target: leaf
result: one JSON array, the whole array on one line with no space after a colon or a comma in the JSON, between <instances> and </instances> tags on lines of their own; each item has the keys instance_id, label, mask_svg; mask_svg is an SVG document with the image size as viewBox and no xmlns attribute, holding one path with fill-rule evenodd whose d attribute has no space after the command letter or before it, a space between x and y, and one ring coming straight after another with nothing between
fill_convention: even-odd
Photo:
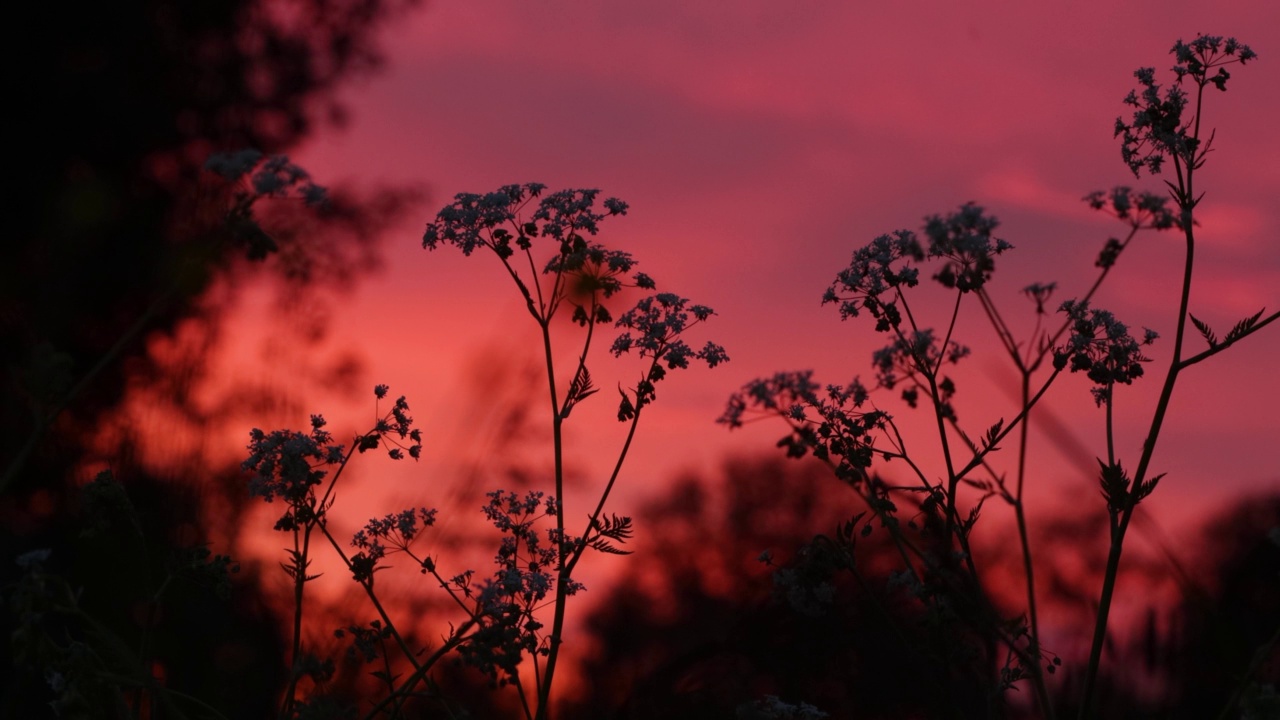
<instances>
[{"instance_id":1,"label":"leaf","mask_svg":"<svg viewBox=\"0 0 1280 720\"><path fill-rule=\"evenodd\" d=\"M1193 314L1187 313L1195 327L1199 330L1211 349L1216 348L1218 344L1215 334L1207 324L1197 318Z\"/></svg>"},{"instance_id":2,"label":"leaf","mask_svg":"<svg viewBox=\"0 0 1280 720\"><path fill-rule=\"evenodd\" d=\"M598 535L616 540L620 542L624 542L633 536L632 518L625 516L619 517L615 513L607 516L603 516L596 521Z\"/></svg>"},{"instance_id":3,"label":"leaf","mask_svg":"<svg viewBox=\"0 0 1280 720\"><path fill-rule=\"evenodd\" d=\"M1102 493L1107 502L1108 509L1113 515L1126 510L1131 507L1131 496L1129 490L1130 478L1119 462L1113 465L1108 465L1100 459L1098 461L1101 468L1101 475L1100 482Z\"/></svg>"},{"instance_id":4,"label":"leaf","mask_svg":"<svg viewBox=\"0 0 1280 720\"><path fill-rule=\"evenodd\" d=\"M622 399L619 407L618 416L618 421L623 422L633 419L636 413L635 409L630 399L624 391L619 386L619 391Z\"/></svg>"},{"instance_id":5,"label":"leaf","mask_svg":"<svg viewBox=\"0 0 1280 720\"><path fill-rule=\"evenodd\" d=\"M836 533L837 537L844 545L851 546L854 544L855 540L854 536L855 530L862 519L866 514L865 510L854 515L847 521L839 525Z\"/></svg>"},{"instance_id":6,"label":"leaf","mask_svg":"<svg viewBox=\"0 0 1280 720\"><path fill-rule=\"evenodd\" d=\"M598 391L592 384L590 373L584 364L580 364L574 378L566 395L563 408L560 415L561 419L566 419L576 404Z\"/></svg>"},{"instance_id":7,"label":"leaf","mask_svg":"<svg viewBox=\"0 0 1280 720\"><path fill-rule=\"evenodd\" d=\"M1135 489L1133 493L1133 503L1136 505L1152 493L1156 487L1158 483L1167 473L1161 473L1161 474L1139 484Z\"/></svg>"},{"instance_id":8,"label":"leaf","mask_svg":"<svg viewBox=\"0 0 1280 720\"><path fill-rule=\"evenodd\" d=\"M1227 334L1223 340L1223 344L1229 344L1243 337L1251 332L1265 311L1265 307L1254 315L1238 322Z\"/></svg>"},{"instance_id":9,"label":"leaf","mask_svg":"<svg viewBox=\"0 0 1280 720\"><path fill-rule=\"evenodd\" d=\"M620 548L614 547L605 538L596 538L587 544L594 550L601 552L606 552L610 555L631 555L631 550L620 550Z\"/></svg>"},{"instance_id":10,"label":"leaf","mask_svg":"<svg viewBox=\"0 0 1280 720\"><path fill-rule=\"evenodd\" d=\"M995 444L1000 433L1003 428L1003 417L988 429L983 440L983 449L990 452L998 451L999 447Z\"/></svg>"},{"instance_id":11,"label":"leaf","mask_svg":"<svg viewBox=\"0 0 1280 720\"><path fill-rule=\"evenodd\" d=\"M632 551L625 551L612 546L610 543L602 538L597 538L590 542L589 546L595 550L609 554L620 555L627 555L632 554Z\"/></svg>"},{"instance_id":12,"label":"leaf","mask_svg":"<svg viewBox=\"0 0 1280 720\"><path fill-rule=\"evenodd\" d=\"M968 517L962 524L962 533L967 536L975 525L979 517L983 504L989 495L982 497L976 505L970 510Z\"/></svg>"}]
</instances>

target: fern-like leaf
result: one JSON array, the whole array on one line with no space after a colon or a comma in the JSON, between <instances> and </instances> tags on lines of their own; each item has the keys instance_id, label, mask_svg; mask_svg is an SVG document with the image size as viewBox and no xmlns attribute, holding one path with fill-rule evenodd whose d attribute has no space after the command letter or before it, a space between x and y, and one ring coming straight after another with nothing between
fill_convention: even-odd
<instances>
[{"instance_id":1,"label":"fern-like leaf","mask_svg":"<svg viewBox=\"0 0 1280 720\"><path fill-rule=\"evenodd\" d=\"M1187 313L1193 324L1205 339L1211 349L1215 348L1219 345L1215 334L1207 324L1197 318L1193 314Z\"/></svg>"},{"instance_id":2,"label":"fern-like leaf","mask_svg":"<svg viewBox=\"0 0 1280 720\"><path fill-rule=\"evenodd\" d=\"M1250 333L1265 311L1264 307L1254 315L1238 322L1227 334L1223 340L1223 344L1229 344Z\"/></svg>"},{"instance_id":3,"label":"fern-like leaf","mask_svg":"<svg viewBox=\"0 0 1280 720\"><path fill-rule=\"evenodd\" d=\"M848 521L840 524L837 528L837 537L844 546L853 547L856 541L855 535L855 531L862 519L866 514L866 510L856 514Z\"/></svg>"},{"instance_id":4,"label":"fern-like leaf","mask_svg":"<svg viewBox=\"0 0 1280 720\"><path fill-rule=\"evenodd\" d=\"M1133 496L1133 504L1136 505L1152 493L1161 479L1167 474L1162 472L1161 474L1141 483L1134 489Z\"/></svg>"},{"instance_id":5,"label":"fern-like leaf","mask_svg":"<svg viewBox=\"0 0 1280 720\"><path fill-rule=\"evenodd\" d=\"M589 543L590 547L600 552L617 555L627 555L632 554L632 551L626 551L615 547L603 538L597 538Z\"/></svg>"},{"instance_id":6,"label":"fern-like leaf","mask_svg":"<svg viewBox=\"0 0 1280 720\"><path fill-rule=\"evenodd\" d=\"M1112 464L1103 463L1101 459L1097 459L1101 468L1100 484L1103 496L1107 502L1108 510L1113 516L1129 509L1131 500L1130 493L1130 487L1131 479L1119 462Z\"/></svg>"},{"instance_id":7,"label":"fern-like leaf","mask_svg":"<svg viewBox=\"0 0 1280 720\"><path fill-rule=\"evenodd\" d=\"M599 390L593 386L590 374L585 365L581 364L578 369L566 395L564 405L560 415L562 419L568 418L570 413L575 405Z\"/></svg>"},{"instance_id":8,"label":"fern-like leaf","mask_svg":"<svg viewBox=\"0 0 1280 720\"><path fill-rule=\"evenodd\" d=\"M596 521L598 536L615 540L621 543L625 542L633 536L632 518L625 516L620 517L614 514L603 516Z\"/></svg>"},{"instance_id":9,"label":"fern-like leaf","mask_svg":"<svg viewBox=\"0 0 1280 720\"><path fill-rule=\"evenodd\" d=\"M995 444L1003 427L1003 417L988 429L983 440L983 446L984 450L991 452L999 451L999 447Z\"/></svg>"},{"instance_id":10,"label":"fern-like leaf","mask_svg":"<svg viewBox=\"0 0 1280 720\"><path fill-rule=\"evenodd\" d=\"M962 534L967 536L976 524L979 518L982 507L989 495L981 498L977 504L970 511L967 518L962 524Z\"/></svg>"},{"instance_id":11,"label":"fern-like leaf","mask_svg":"<svg viewBox=\"0 0 1280 720\"><path fill-rule=\"evenodd\" d=\"M618 419L621 423L632 419L636 416L636 410L631 400L620 386L619 391L621 398L618 414Z\"/></svg>"}]
</instances>

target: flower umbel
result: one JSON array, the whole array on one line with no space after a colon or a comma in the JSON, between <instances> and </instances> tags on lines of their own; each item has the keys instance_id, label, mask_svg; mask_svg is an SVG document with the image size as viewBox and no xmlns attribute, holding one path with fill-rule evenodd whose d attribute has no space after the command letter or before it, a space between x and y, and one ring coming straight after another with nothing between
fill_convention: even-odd
<instances>
[{"instance_id":1,"label":"flower umbel","mask_svg":"<svg viewBox=\"0 0 1280 720\"><path fill-rule=\"evenodd\" d=\"M989 280L994 269L993 257L1013 248L1011 244L992 235L999 222L995 217L985 215L982 208L971 202L945 217L936 215L926 218L925 232L929 239L928 256L945 259L944 267L933 277L945 287L956 289L963 293L979 289Z\"/></svg>"},{"instance_id":2,"label":"flower umbel","mask_svg":"<svg viewBox=\"0 0 1280 720\"><path fill-rule=\"evenodd\" d=\"M1069 300L1062 304L1059 311L1067 313L1071 323L1071 334L1066 343L1054 351L1054 366L1060 370L1070 365L1071 372L1085 372L1097 386L1091 391L1099 407L1110 398L1111 388L1115 383L1128 384L1145 374L1141 363L1149 361L1141 352L1141 346L1153 344L1159 333L1146 328L1141 341L1131 337L1127 325L1120 323L1110 311L1089 308L1088 303Z\"/></svg>"},{"instance_id":3,"label":"flower umbel","mask_svg":"<svg viewBox=\"0 0 1280 720\"><path fill-rule=\"evenodd\" d=\"M1199 167L1208 151L1208 142L1203 149L1195 127L1198 117L1184 118L1184 112L1188 106L1188 95L1181 85L1184 79L1190 78L1200 91L1209 83L1224 92L1230 75L1224 66L1236 63L1243 64L1258 57L1248 46L1231 38L1201 35L1189 43L1179 40L1170 51L1178 61L1173 70L1177 83L1163 90L1155 81L1155 69L1150 67L1140 68L1133 73L1141 87L1130 92L1123 102L1135 108L1130 122L1117 117L1113 135L1122 139L1122 158L1137 178L1144 167L1150 174L1159 174L1166 158L1172 158L1183 168ZM1210 77L1209 70L1218 70Z\"/></svg>"},{"instance_id":4,"label":"flower umbel","mask_svg":"<svg viewBox=\"0 0 1280 720\"><path fill-rule=\"evenodd\" d=\"M688 300L672 293L659 293L641 299L636 306L622 315L615 325L627 329L614 340L611 351L616 358L635 349L641 357L651 359L649 370L634 389L635 403L624 391L618 417L621 422L632 419L639 410L656 398L655 384L665 378L667 370L688 368L691 359L700 360L712 368L729 359L723 347L710 341L696 351L680 337L688 328L706 320L715 313L711 308L701 305L690 305Z\"/></svg>"}]
</instances>

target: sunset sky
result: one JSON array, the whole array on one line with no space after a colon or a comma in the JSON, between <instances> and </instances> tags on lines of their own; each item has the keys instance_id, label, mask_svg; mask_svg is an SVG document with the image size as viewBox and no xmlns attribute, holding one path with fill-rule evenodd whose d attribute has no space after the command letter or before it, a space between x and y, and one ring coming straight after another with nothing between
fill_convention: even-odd
<instances>
[{"instance_id":1,"label":"sunset sky","mask_svg":"<svg viewBox=\"0 0 1280 720\"><path fill-rule=\"evenodd\" d=\"M321 183L362 187L393 183L426 188L428 201L386 240L384 270L363 282L330 319L328 353L358 352L369 384L385 382L407 397L428 435L422 463L370 470L359 497L372 513L444 501L464 466L482 488L501 487L502 476L485 477L486 454L503 447L492 426L504 403L523 397L517 371L538 359L536 329L494 257L421 249L422 226L457 192L484 192L510 182L598 188L631 204L629 215L606 222L601 242L631 252L663 288L712 306L719 314L691 335L723 344L733 360L714 370L696 368L670 377L640 430L614 509L626 513L679 472L715 470L729 453L771 453L783 427L764 422L731 433L714 423L728 396L748 380L780 370L813 368L824 383L871 377L870 352L886 343L865 321L841 322L835 307L819 305L823 292L857 247L894 228L920 229L922 218L974 200L1003 221L998 235L1017 247L999 260L992 295L1018 327L1030 329L1033 307L1019 291L1032 282L1058 281L1058 301L1083 293L1102 243L1126 228L1080 202L1086 192L1124 184L1159 190L1159 179L1133 179L1110 132L1139 66L1154 66L1168 83L1172 42L1201 32L1237 36L1261 56L1246 67L1233 66L1228 93L1211 92L1205 122L1218 129L1213 153L1198 182L1205 189L1192 311L1223 334L1240 318L1280 304L1280 11L1270 2L1208 4L1181 1L1036 3L683 1L530 3L511 0L436 0L385 29L383 71L344 92L350 125L320 132L292 157ZM1147 506L1169 533L1243 492L1280 486L1274 446L1280 328L1274 328L1183 376L1153 465L1169 474ZM1161 331L1146 378L1118 393L1119 456L1134 464L1171 348L1182 255L1178 236L1140 235L1096 300L1124 322ZM1102 513L1092 457L1104 453L1103 418L1079 376L1060 381L1045 407L1059 425L1037 424L1031 515L1090 502ZM1014 377L975 304L963 311L957 337L975 351L957 374L959 415L975 433L1017 412L1009 393ZM623 428L613 421L613 384L633 381L639 362L608 358L605 342L592 366L606 399L568 424L571 457L589 484L607 473ZM226 372L289 385L292 369L256 360L269 308L251 288L231 321L242 342L225 351ZM324 412L344 428L371 414L370 399L317 395L304 411ZM934 459L937 440L923 426L914 447ZM242 450L247 426L227 436L229 453ZM884 407L909 417L891 396ZM545 403L541 381L528 392Z\"/></svg>"}]
</instances>

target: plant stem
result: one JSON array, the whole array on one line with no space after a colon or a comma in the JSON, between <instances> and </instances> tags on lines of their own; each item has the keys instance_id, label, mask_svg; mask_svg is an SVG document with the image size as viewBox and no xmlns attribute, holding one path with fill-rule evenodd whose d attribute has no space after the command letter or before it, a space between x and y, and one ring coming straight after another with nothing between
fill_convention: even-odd
<instances>
[{"instance_id":1,"label":"plant stem","mask_svg":"<svg viewBox=\"0 0 1280 720\"><path fill-rule=\"evenodd\" d=\"M393 698L407 694L423 679L428 671L438 661L467 639L465 633L477 621L473 618L469 618L434 652L425 660L421 662L413 674L408 677L396 692L375 704L363 718L370 720L379 714L382 710L393 702Z\"/></svg>"},{"instance_id":2,"label":"plant stem","mask_svg":"<svg viewBox=\"0 0 1280 720\"><path fill-rule=\"evenodd\" d=\"M1053 719L1055 714L1045 681L1041 662L1040 639L1033 564L1023 495L1028 448L1029 414L1020 425L1016 497L1014 509L1017 524L1025 578L1029 626L1029 651L1033 664L1032 680L1037 702L1046 718ZM1023 368L1021 383L1022 406L1026 408L1030 400L1030 373Z\"/></svg>"},{"instance_id":3,"label":"plant stem","mask_svg":"<svg viewBox=\"0 0 1280 720\"><path fill-rule=\"evenodd\" d=\"M415 670L420 669L416 656L402 635L396 628L394 623L373 590L372 580L360 583L385 626L395 640L408 661L414 666ZM316 523L347 568L351 570L351 562L339 544L327 528L327 522Z\"/></svg>"},{"instance_id":4,"label":"plant stem","mask_svg":"<svg viewBox=\"0 0 1280 720\"><path fill-rule=\"evenodd\" d=\"M563 454L562 419L556 389L553 352L549 326L550 318L540 320L549 388L553 435L555 491L561 507L555 517L560 546L557 550L557 575L555 604L552 629L544 672L538 688L536 720L547 720L550 716L549 703L554 673L561 645L567 599L566 588L566 573L567 563L565 543L565 524L564 519L566 512L563 477Z\"/></svg>"},{"instance_id":5,"label":"plant stem","mask_svg":"<svg viewBox=\"0 0 1280 720\"><path fill-rule=\"evenodd\" d=\"M1186 327L1194 261L1195 240L1193 210L1196 204L1193 193L1193 177L1195 165L1193 161L1186 166L1185 175L1179 171L1179 183L1173 192L1181 210L1181 223L1186 243L1183 277L1172 358L1129 491L1134 493L1145 479L1182 365L1181 356ZM1106 637L1110 610L1116 584L1124 537L1137 504L1130 498L1125 504L1118 523L1114 523L1109 553L1098 610L1079 714L1081 720L1091 715L1095 704L1096 681ZM1176 153L1173 157L1175 168L1182 168ZM1199 120L1199 105L1197 101L1197 137Z\"/></svg>"}]
</instances>

